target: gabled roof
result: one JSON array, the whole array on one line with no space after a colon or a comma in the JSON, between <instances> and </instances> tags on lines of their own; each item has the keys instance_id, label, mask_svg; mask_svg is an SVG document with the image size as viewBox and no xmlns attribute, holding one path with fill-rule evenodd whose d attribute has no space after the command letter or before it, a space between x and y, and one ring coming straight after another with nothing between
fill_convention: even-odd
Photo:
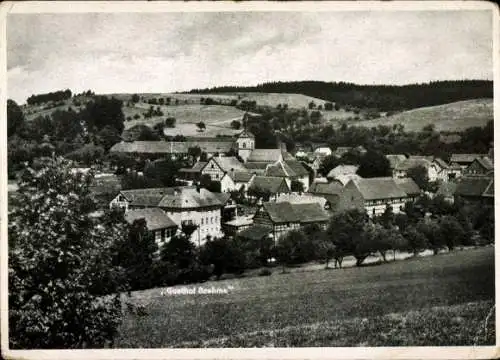
<instances>
[{"instance_id":1,"label":"gabled roof","mask_svg":"<svg viewBox=\"0 0 500 360\"><path fill-rule=\"evenodd\" d=\"M444 169L450 168L449 167L449 166L443 159L436 157L435 159L434 157L434 162L439 166Z\"/></svg>"},{"instance_id":2,"label":"gabled roof","mask_svg":"<svg viewBox=\"0 0 500 360\"><path fill-rule=\"evenodd\" d=\"M222 170L227 172L240 170L238 171L245 171L246 169L244 165L237 158L233 156L227 156L229 157L224 156L220 157L216 156L218 157L213 157L210 159L217 163Z\"/></svg>"},{"instance_id":3,"label":"gabled roof","mask_svg":"<svg viewBox=\"0 0 500 360\"><path fill-rule=\"evenodd\" d=\"M290 190L286 182L283 178L278 177L260 176L255 176L251 182L249 188L257 188L268 191L272 194L277 193L281 188L285 188L288 193Z\"/></svg>"},{"instance_id":4,"label":"gabled roof","mask_svg":"<svg viewBox=\"0 0 500 360\"><path fill-rule=\"evenodd\" d=\"M184 187L176 187L168 188L167 192L163 197L158 205L160 207L180 209L193 208L199 208L217 206L219 207L224 205L220 198L215 194L204 188L197 189L195 186L186 186Z\"/></svg>"},{"instance_id":5,"label":"gabled roof","mask_svg":"<svg viewBox=\"0 0 500 360\"><path fill-rule=\"evenodd\" d=\"M266 169L265 175L267 176L280 177L292 177L295 175L293 171L284 163L280 161L275 164L269 165Z\"/></svg>"},{"instance_id":6,"label":"gabled roof","mask_svg":"<svg viewBox=\"0 0 500 360\"><path fill-rule=\"evenodd\" d=\"M255 137L251 132L245 129L238 135L238 138L250 138L254 139Z\"/></svg>"},{"instance_id":7,"label":"gabled roof","mask_svg":"<svg viewBox=\"0 0 500 360\"><path fill-rule=\"evenodd\" d=\"M243 165L249 170L255 170L253 169L265 170L269 164L268 162L247 162Z\"/></svg>"},{"instance_id":8,"label":"gabled roof","mask_svg":"<svg viewBox=\"0 0 500 360\"><path fill-rule=\"evenodd\" d=\"M248 171L236 171L233 173L229 173L234 182L245 182L245 183L251 180L253 176L256 176L254 174Z\"/></svg>"},{"instance_id":9,"label":"gabled roof","mask_svg":"<svg viewBox=\"0 0 500 360\"><path fill-rule=\"evenodd\" d=\"M280 149L253 149L248 159L248 162L268 162L266 163L272 162L276 162L282 159L282 150Z\"/></svg>"},{"instance_id":10,"label":"gabled roof","mask_svg":"<svg viewBox=\"0 0 500 360\"><path fill-rule=\"evenodd\" d=\"M118 176L114 175L95 176L89 188L93 194L114 194L118 193L121 189L121 182Z\"/></svg>"},{"instance_id":11,"label":"gabled roof","mask_svg":"<svg viewBox=\"0 0 500 360\"><path fill-rule=\"evenodd\" d=\"M119 193L124 196L128 201L131 205L142 206L151 206L149 207L157 206L168 190L170 188L148 188L144 189L139 189L123 190Z\"/></svg>"},{"instance_id":12,"label":"gabled roof","mask_svg":"<svg viewBox=\"0 0 500 360\"><path fill-rule=\"evenodd\" d=\"M481 158L477 158L473 161L477 161L485 170L493 170L494 168L494 166L490 159L487 157L483 157Z\"/></svg>"},{"instance_id":13,"label":"gabled roof","mask_svg":"<svg viewBox=\"0 0 500 360\"><path fill-rule=\"evenodd\" d=\"M207 162L203 162L199 161L195 163L192 168L183 168L179 169L179 172L194 173L200 173L207 164Z\"/></svg>"},{"instance_id":14,"label":"gabled roof","mask_svg":"<svg viewBox=\"0 0 500 360\"><path fill-rule=\"evenodd\" d=\"M450 161L450 162L463 163L471 163L477 158L481 158L487 156L487 154L452 154Z\"/></svg>"},{"instance_id":15,"label":"gabled roof","mask_svg":"<svg viewBox=\"0 0 500 360\"><path fill-rule=\"evenodd\" d=\"M350 181L353 180L360 180L362 179L359 175L355 174L349 174L345 175L339 175L334 179L344 186Z\"/></svg>"},{"instance_id":16,"label":"gabled roof","mask_svg":"<svg viewBox=\"0 0 500 360\"><path fill-rule=\"evenodd\" d=\"M359 166L355 165L339 165L334 168L327 174L327 178L334 178L340 175L343 175L356 174L357 170L358 170Z\"/></svg>"},{"instance_id":17,"label":"gabled roof","mask_svg":"<svg viewBox=\"0 0 500 360\"><path fill-rule=\"evenodd\" d=\"M401 171L406 171L412 168L419 166L421 166L427 169L431 166L432 162L425 158L421 157L411 157L400 163L396 165L395 169Z\"/></svg>"},{"instance_id":18,"label":"gabled roof","mask_svg":"<svg viewBox=\"0 0 500 360\"><path fill-rule=\"evenodd\" d=\"M274 223L295 222L300 222L300 218L298 214L294 210L293 206L288 202L278 202L280 203L272 202L268 202L263 204L263 208L269 215L271 219Z\"/></svg>"},{"instance_id":19,"label":"gabled roof","mask_svg":"<svg viewBox=\"0 0 500 360\"><path fill-rule=\"evenodd\" d=\"M300 177L309 175L309 172L300 161L293 159L295 160L286 160L284 161L287 166L295 173L295 175Z\"/></svg>"},{"instance_id":20,"label":"gabled roof","mask_svg":"<svg viewBox=\"0 0 500 360\"><path fill-rule=\"evenodd\" d=\"M359 191L365 200L391 199L392 198L403 198L407 196L405 192L397 185L393 178L389 177L380 177L378 178L364 178L357 180L352 180L348 183L353 183L354 185Z\"/></svg>"},{"instance_id":21,"label":"gabled roof","mask_svg":"<svg viewBox=\"0 0 500 360\"><path fill-rule=\"evenodd\" d=\"M124 216L126 221L131 225L135 220L144 219L146 222L147 229L151 231L168 228L177 227L177 224L168 216L166 212L159 208L152 207L154 208L135 209L127 211Z\"/></svg>"},{"instance_id":22,"label":"gabled roof","mask_svg":"<svg viewBox=\"0 0 500 360\"><path fill-rule=\"evenodd\" d=\"M293 211L299 216L301 224L302 223L321 222L325 222L329 220L329 215L325 212L319 203L315 202L316 203L300 203L292 204Z\"/></svg>"},{"instance_id":23,"label":"gabled roof","mask_svg":"<svg viewBox=\"0 0 500 360\"><path fill-rule=\"evenodd\" d=\"M309 188L309 193L318 194L322 194L337 195L341 193L343 188L343 187L340 183L336 182L328 183L320 183L314 182Z\"/></svg>"},{"instance_id":24,"label":"gabled roof","mask_svg":"<svg viewBox=\"0 0 500 360\"><path fill-rule=\"evenodd\" d=\"M482 196L490 197L494 195L494 182L493 177L485 176L463 176L458 182L457 187L455 193L460 196L469 197L484 197Z\"/></svg>"},{"instance_id":25,"label":"gabled roof","mask_svg":"<svg viewBox=\"0 0 500 360\"><path fill-rule=\"evenodd\" d=\"M221 204L225 205L229 200L231 196L230 193L218 192L213 192L212 194L219 200Z\"/></svg>"},{"instance_id":26,"label":"gabled roof","mask_svg":"<svg viewBox=\"0 0 500 360\"><path fill-rule=\"evenodd\" d=\"M409 196L413 196L417 195L421 193L421 189L419 187L412 178L407 177L405 178L394 179L394 180L399 187L400 188Z\"/></svg>"},{"instance_id":27,"label":"gabled roof","mask_svg":"<svg viewBox=\"0 0 500 360\"><path fill-rule=\"evenodd\" d=\"M301 223L322 222L328 221L329 217L318 202L304 203L276 202L268 202L263 204L263 209L267 212L274 223L278 223L297 222Z\"/></svg>"}]
</instances>

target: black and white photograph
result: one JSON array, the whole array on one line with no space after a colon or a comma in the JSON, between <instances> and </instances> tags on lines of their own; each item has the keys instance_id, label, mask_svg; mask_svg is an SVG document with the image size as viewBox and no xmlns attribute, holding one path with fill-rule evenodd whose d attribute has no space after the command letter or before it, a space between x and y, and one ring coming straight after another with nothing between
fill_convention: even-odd
<instances>
[{"instance_id":1,"label":"black and white photograph","mask_svg":"<svg viewBox=\"0 0 500 360\"><path fill-rule=\"evenodd\" d=\"M15 359L17 350L87 350L148 349L239 348L234 357L244 357L246 348L265 350L304 348L316 349L342 347L346 351L371 348L463 347L464 352L452 358L480 356L469 349L487 350L490 358L496 351L494 145L494 74L498 35L498 8L487 2L455 5L445 1L426 8L424 2L405 8L396 3L220 2L107 4L84 2L31 7L31 2L1 5L5 32L5 90L1 92L3 124L1 185L2 267L2 354Z\"/></svg>"}]
</instances>

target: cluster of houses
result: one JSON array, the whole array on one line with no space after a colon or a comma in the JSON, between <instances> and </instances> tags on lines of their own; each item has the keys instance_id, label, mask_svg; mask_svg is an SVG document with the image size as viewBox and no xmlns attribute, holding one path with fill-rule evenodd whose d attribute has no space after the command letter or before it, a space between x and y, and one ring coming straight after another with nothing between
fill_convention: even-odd
<instances>
[{"instance_id":1,"label":"cluster of houses","mask_svg":"<svg viewBox=\"0 0 500 360\"><path fill-rule=\"evenodd\" d=\"M429 182L439 182L441 186L435 195L442 195L451 202L457 195L469 201L492 203L494 192L493 169L493 154L454 154L448 162L432 156L408 156L401 154L386 155L391 167L392 176L375 178L361 178L357 173L358 165L340 165L331 170L325 178L321 178L316 174L322 159L331 155L339 157L350 151L367 153L363 147L342 147L333 151L327 146L319 146L311 153L297 152L294 157L282 146L277 149L255 149L255 136L245 129L234 141L158 142L145 141L123 142L115 145L110 151L138 154L153 154L186 157L190 147L197 146L208 155L205 161L196 161L192 167L180 169L177 180L182 186L170 188L143 189L120 191L109 205L125 208L127 221L144 218L160 245L166 242L186 224L196 225L191 240L200 246L208 239L224 235L239 236L254 240L271 237L276 240L287 231L312 224L325 228L331 213L356 208L365 210L370 217L382 214L389 205L395 214L401 212L408 201L414 201L422 194L422 190L408 174L409 170L418 166L426 169ZM231 199L230 192L238 191L248 198L253 188L270 195L267 202L258 201L251 214L238 216L238 205ZM220 192L213 192L199 186L202 176L220 184ZM297 190L293 184L301 184Z\"/></svg>"}]
</instances>

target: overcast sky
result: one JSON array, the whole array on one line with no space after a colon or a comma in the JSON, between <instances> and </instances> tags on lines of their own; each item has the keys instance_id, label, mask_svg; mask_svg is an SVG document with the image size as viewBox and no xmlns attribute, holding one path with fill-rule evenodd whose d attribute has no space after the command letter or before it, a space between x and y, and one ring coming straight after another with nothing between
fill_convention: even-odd
<instances>
[{"instance_id":1,"label":"overcast sky","mask_svg":"<svg viewBox=\"0 0 500 360\"><path fill-rule=\"evenodd\" d=\"M8 96L22 104L29 95L68 88L75 92L91 89L97 93L128 92L168 92L223 85L254 85L268 81L312 80L352 82L362 84L401 84L451 79L492 79L492 26L491 11L465 11L353 12L316 12L174 13L13 14L9 15L7 24Z\"/></svg>"}]
</instances>

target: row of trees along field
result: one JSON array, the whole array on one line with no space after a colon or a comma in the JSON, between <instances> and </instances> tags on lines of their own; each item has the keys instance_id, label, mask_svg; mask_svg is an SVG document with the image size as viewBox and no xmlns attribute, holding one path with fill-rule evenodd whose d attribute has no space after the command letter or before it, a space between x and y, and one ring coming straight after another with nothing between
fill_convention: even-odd
<instances>
[{"instance_id":1,"label":"row of trees along field","mask_svg":"<svg viewBox=\"0 0 500 360\"><path fill-rule=\"evenodd\" d=\"M399 86L393 85L358 85L350 83L340 82L307 81L287 82L270 82L248 87L236 86L227 86L204 89L193 89L189 93L220 93L243 92L278 93L298 93L337 103L343 107L349 105L361 108L376 108L382 111L400 111L420 107L429 106L476 98L493 98L493 82L482 80L457 80L455 81L440 81L421 84L415 84Z\"/></svg>"}]
</instances>

